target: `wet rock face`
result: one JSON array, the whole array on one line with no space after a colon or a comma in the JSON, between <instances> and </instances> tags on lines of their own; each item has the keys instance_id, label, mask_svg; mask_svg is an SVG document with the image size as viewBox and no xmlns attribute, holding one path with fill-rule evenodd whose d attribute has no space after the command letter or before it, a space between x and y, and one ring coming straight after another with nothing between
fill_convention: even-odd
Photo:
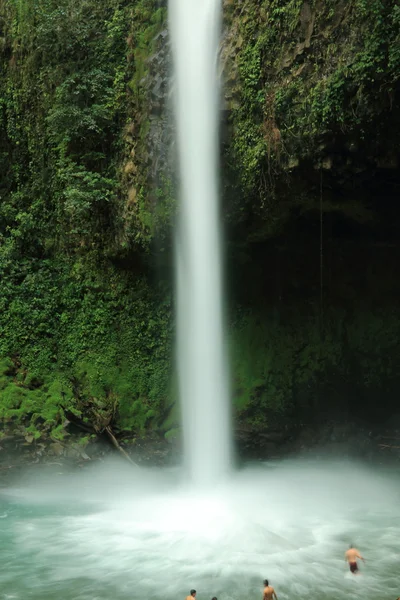
<instances>
[{"instance_id":1,"label":"wet rock face","mask_svg":"<svg viewBox=\"0 0 400 600\"><path fill-rule=\"evenodd\" d=\"M264 428L247 426L235 429L234 438L237 455L240 460L247 460L273 458L285 454L287 451L288 444L294 435L283 428L280 430L269 430Z\"/></svg>"},{"instance_id":2,"label":"wet rock face","mask_svg":"<svg viewBox=\"0 0 400 600\"><path fill-rule=\"evenodd\" d=\"M173 129L172 112L169 98L171 87L171 83L170 78L172 70L168 29L163 29L157 36L155 41L159 50L148 59L149 73L148 80L144 83L147 87L148 91L149 105L149 123L148 146L150 166L150 179L156 182L163 167L171 163L170 156L171 148L173 137Z\"/></svg>"},{"instance_id":3,"label":"wet rock face","mask_svg":"<svg viewBox=\"0 0 400 600\"><path fill-rule=\"evenodd\" d=\"M126 245L137 237L137 230L150 229L145 236L149 237L154 234L154 224L151 225L158 202L163 201L165 182L170 180L172 176L173 121L170 101L171 79L171 62L169 36L166 22L162 22L157 32L148 43L148 56L132 57L134 69L138 69L134 61L140 62L143 75L140 80L133 80L131 119L123 131L124 149L124 159L121 175L123 196L120 208L122 226L119 233L119 244ZM155 8L162 8L168 3L160 1ZM133 41L131 48L135 49Z\"/></svg>"}]
</instances>

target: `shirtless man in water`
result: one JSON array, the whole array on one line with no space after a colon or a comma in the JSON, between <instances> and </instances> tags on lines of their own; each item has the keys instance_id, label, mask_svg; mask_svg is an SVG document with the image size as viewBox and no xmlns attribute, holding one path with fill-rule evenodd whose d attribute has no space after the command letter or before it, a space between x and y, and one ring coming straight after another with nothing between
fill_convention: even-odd
<instances>
[{"instance_id":1,"label":"shirtless man in water","mask_svg":"<svg viewBox=\"0 0 400 600\"><path fill-rule=\"evenodd\" d=\"M355 574L356 575L357 574L359 569L358 568L357 559L360 559L365 563L364 559L356 548L355 549L353 545L350 545L349 549L345 552L345 560L348 562L351 573Z\"/></svg>"},{"instance_id":2,"label":"shirtless man in water","mask_svg":"<svg viewBox=\"0 0 400 600\"><path fill-rule=\"evenodd\" d=\"M270 587L268 580L264 580L263 600L274 600L272 599L278 600L274 589L271 585Z\"/></svg>"}]
</instances>

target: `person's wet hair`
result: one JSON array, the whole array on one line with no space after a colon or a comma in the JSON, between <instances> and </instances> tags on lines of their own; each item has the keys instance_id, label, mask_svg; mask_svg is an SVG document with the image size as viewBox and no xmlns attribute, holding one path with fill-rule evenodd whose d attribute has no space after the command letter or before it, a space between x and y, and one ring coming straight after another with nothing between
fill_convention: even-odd
<instances>
[{"instance_id":1,"label":"person's wet hair","mask_svg":"<svg viewBox=\"0 0 400 600\"><path fill-rule=\"evenodd\" d=\"M265 584L263 585L267 587L268 585L269 587L269 582L266 578L263 583Z\"/></svg>"},{"instance_id":2,"label":"person's wet hair","mask_svg":"<svg viewBox=\"0 0 400 600\"><path fill-rule=\"evenodd\" d=\"M217 597L213 597L212 600L217 600Z\"/></svg>"},{"instance_id":3,"label":"person's wet hair","mask_svg":"<svg viewBox=\"0 0 400 600\"><path fill-rule=\"evenodd\" d=\"M192 596L196 594L196 590L192 589L191 591L190 589L190 595Z\"/></svg>"}]
</instances>

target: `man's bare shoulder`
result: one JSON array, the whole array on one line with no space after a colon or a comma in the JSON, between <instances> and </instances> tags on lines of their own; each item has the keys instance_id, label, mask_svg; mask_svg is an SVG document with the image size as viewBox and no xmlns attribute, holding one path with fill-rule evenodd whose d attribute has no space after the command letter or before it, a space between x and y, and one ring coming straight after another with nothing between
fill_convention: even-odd
<instances>
[{"instance_id":1,"label":"man's bare shoulder","mask_svg":"<svg viewBox=\"0 0 400 600\"><path fill-rule=\"evenodd\" d=\"M268 586L264 588L264 597L268 597L271 596L274 591L274 588L272 586Z\"/></svg>"}]
</instances>

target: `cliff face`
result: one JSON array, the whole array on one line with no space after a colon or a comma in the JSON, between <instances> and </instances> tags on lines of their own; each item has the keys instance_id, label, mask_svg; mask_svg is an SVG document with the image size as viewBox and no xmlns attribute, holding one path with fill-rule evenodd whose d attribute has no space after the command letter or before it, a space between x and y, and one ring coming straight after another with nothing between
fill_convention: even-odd
<instances>
[{"instance_id":1,"label":"cliff face","mask_svg":"<svg viewBox=\"0 0 400 600\"><path fill-rule=\"evenodd\" d=\"M321 185L323 189L323 213L340 213L347 219L360 223L374 217L369 193L354 193L356 188L368 190L377 175L397 179L398 151L396 140L399 122L398 94L400 65L399 46L399 8L395 2L361 2L261 2L226 3L227 23L225 50L229 89L227 121L232 133L227 156L228 165L233 164L239 176L239 186L254 209L258 209L259 227L263 222L262 238L271 229L274 234L295 214L319 210Z\"/></svg>"},{"instance_id":2,"label":"cliff face","mask_svg":"<svg viewBox=\"0 0 400 600\"><path fill-rule=\"evenodd\" d=\"M165 2L155 0L105 1L39 0L29 1L0 0L0 207L1 335L0 407L6 424L23 423L36 438L47 429L56 437L64 437L62 405L87 419L104 423L111 418L123 429L173 428L177 420L171 362L172 327L171 306L171 224L175 213L174 152L168 99L170 66ZM400 11L396 1L352 0L346 2L225 0L221 54L225 84L221 108L223 211L226 228L231 352L238 423L259 427L346 415L374 417L395 413L398 389L399 286L396 275L400 223L396 200L400 183L398 136L399 127Z\"/></svg>"}]
</instances>

